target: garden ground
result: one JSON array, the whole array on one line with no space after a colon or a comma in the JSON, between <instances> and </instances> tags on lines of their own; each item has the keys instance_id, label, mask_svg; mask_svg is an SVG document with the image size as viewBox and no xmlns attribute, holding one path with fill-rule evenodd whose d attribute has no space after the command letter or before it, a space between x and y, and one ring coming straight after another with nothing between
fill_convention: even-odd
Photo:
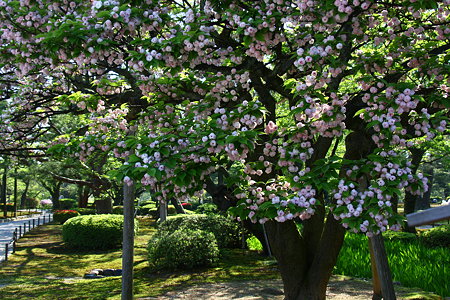
<instances>
[{"instance_id":1,"label":"garden ground","mask_svg":"<svg viewBox=\"0 0 450 300\"><path fill-rule=\"evenodd\" d=\"M61 239L61 225L50 224L32 231L19 241L17 253L0 266L0 294L3 299L119 299L121 286L120 277L113 277L101 279L81 279L85 273L95 268L121 268L121 253L117 250L94 252L76 251L65 248ZM225 251L219 264L212 268L206 268L188 272L159 272L151 269L148 265L146 257L146 245L150 236L155 230L150 219L142 219L135 246L135 294L137 299L247 299L282 299L282 285L274 262L253 252L242 250ZM336 275L330 282L327 299L369 299L371 294L371 282ZM439 297L413 289L396 286L396 290L400 299L441 299Z\"/></svg>"}]
</instances>

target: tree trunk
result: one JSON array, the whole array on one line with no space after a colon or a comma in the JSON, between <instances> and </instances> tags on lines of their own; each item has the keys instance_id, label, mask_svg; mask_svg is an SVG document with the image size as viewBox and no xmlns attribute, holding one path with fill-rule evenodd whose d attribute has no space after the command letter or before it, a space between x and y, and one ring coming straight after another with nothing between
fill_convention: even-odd
<instances>
[{"instance_id":1,"label":"tree trunk","mask_svg":"<svg viewBox=\"0 0 450 300\"><path fill-rule=\"evenodd\" d=\"M90 189L88 186L84 186L80 185L79 188L79 192L78 207L81 208L85 208L88 206L88 202L90 193Z\"/></svg>"},{"instance_id":2,"label":"tree trunk","mask_svg":"<svg viewBox=\"0 0 450 300\"><path fill-rule=\"evenodd\" d=\"M182 206L180 204L175 198L171 198L170 200L171 204L175 207L177 214L185 214L184 210Z\"/></svg>"},{"instance_id":3,"label":"tree trunk","mask_svg":"<svg viewBox=\"0 0 450 300\"><path fill-rule=\"evenodd\" d=\"M424 210L430 208L430 201L433 183L434 175L434 169L432 168L428 168L427 171L428 186L428 190L424 193L422 197L418 197L416 201L415 208L416 212L418 210Z\"/></svg>"},{"instance_id":4,"label":"tree trunk","mask_svg":"<svg viewBox=\"0 0 450 300\"><path fill-rule=\"evenodd\" d=\"M60 207L60 203L59 201L61 193L61 187L62 183L60 182L58 182L53 188L50 192L54 206Z\"/></svg>"},{"instance_id":5,"label":"tree trunk","mask_svg":"<svg viewBox=\"0 0 450 300\"><path fill-rule=\"evenodd\" d=\"M325 300L327 285L344 239L345 231L343 227L336 221L332 215L329 215L326 222L323 227L319 227L311 228L309 232L302 238L299 234L295 222L289 221L282 223L278 223L274 221L270 221L265 224L269 238L272 251L277 260L283 282L285 298L287 300ZM322 222L322 216L318 215L312 217L309 227L315 224ZM323 233L320 238L320 234L323 228Z\"/></svg>"},{"instance_id":6,"label":"tree trunk","mask_svg":"<svg viewBox=\"0 0 450 300\"><path fill-rule=\"evenodd\" d=\"M405 190L404 207L404 215L406 215L414 212L415 210L416 200L417 202L418 197L417 195L413 195L409 192ZM411 160L413 166L412 169L412 173L414 174L416 173L423 156L425 152L426 151L421 149L415 148L411 148L409 149L412 155ZM411 227L406 225L404 229L404 231L409 232L416 233L415 227Z\"/></svg>"},{"instance_id":7,"label":"tree trunk","mask_svg":"<svg viewBox=\"0 0 450 300\"><path fill-rule=\"evenodd\" d=\"M20 208L22 208L22 209L26 207L27 197L28 191L30 184L30 179L26 179L24 182L25 184L25 188L23 192L22 193L20 201Z\"/></svg>"},{"instance_id":8,"label":"tree trunk","mask_svg":"<svg viewBox=\"0 0 450 300\"><path fill-rule=\"evenodd\" d=\"M17 168L15 172L14 183L14 190L13 194L14 200L14 217L17 217L17 188L18 190Z\"/></svg>"},{"instance_id":9,"label":"tree trunk","mask_svg":"<svg viewBox=\"0 0 450 300\"><path fill-rule=\"evenodd\" d=\"M167 202L165 200L161 200L159 203L159 221L160 223L165 221L167 218Z\"/></svg>"},{"instance_id":10,"label":"tree trunk","mask_svg":"<svg viewBox=\"0 0 450 300\"><path fill-rule=\"evenodd\" d=\"M5 163L4 170L2 177L2 181L0 194L1 198L1 202L3 205L3 212L5 219L7 216L6 196L7 192L7 171L8 169L6 164Z\"/></svg>"}]
</instances>

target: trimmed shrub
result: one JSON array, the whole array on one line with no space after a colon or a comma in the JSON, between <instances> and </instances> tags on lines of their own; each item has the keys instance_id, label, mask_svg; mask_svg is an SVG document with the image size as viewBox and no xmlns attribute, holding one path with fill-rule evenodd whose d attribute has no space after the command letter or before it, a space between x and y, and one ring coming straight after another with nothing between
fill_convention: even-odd
<instances>
[{"instance_id":1,"label":"trimmed shrub","mask_svg":"<svg viewBox=\"0 0 450 300\"><path fill-rule=\"evenodd\" d=\"M170 233L179 230L204 230L213 233L217 241L219 248L235 248L240 247L241 243L240 236L240 228L237 222L220 215L178 215L174 217L170 217L164 222L160 223L159 230L162 232Z\"/></svg>"},{"instance_id":2,"label":"trimmed shrub","mask_svg":"<svg viewBox=\"0 0 450 300\"><path fill-rule=\"evenodd\" d=\"M174 205L168 205L168 215L173 215L177 214L177 213L176 209Z\"/></svg>"},{"instance_id":3,"label":"trimmed shrub","mask_svg":"<svg viewBox=\"0 0 450 300\"><path fill-rule=\"evenodd\" d=\"M103 214L101 215L85 215L72 218L65 223L64 223L62 232L63 236L63 240L70 248L93 249L108 249L120 247L122 241L123 215ZM137 222L135 221L136 227L135 233L137 230Z\"/></svg>"},{"instance_id":4,"label":"trimmed shrub","mask_svg":"<svg viewBox=\"0 0 450 300\"><path fill-rule=\"evenodd\" d=\"M92 215L96 214L96 210L91 208L74 208L76 209L72 209L74 210L78 212L79 212L80 215Z\"/></svg>"},{"instance_id":5,"label":"trimmed shrub","mask_svg":"<svg viewBox=\"0 0 450 300\"><path fill-rule=\"evenodd\" d=\"M57 210L53 211L53 220L58 223L63 224L69 219L80 215L80 213L78 211L74 210Z\"/></svg>"},{"instance_id":6,"label":"trimmed shrub","mask_svg":"<svg viewBox=\"0 0 450 300\"><path fill-rule=\"evenodd\" d=\"M139 207L137 210L137 214L140 215L148 215L150 210L156 207L154 203L150 203Z\"/></svg>"},{"instance_id":7,"label":"trimmed shrub","mask_svg":"<svg viewBox=\"0 0 450 300\"><path fill-rule=\"evenodd\" d=\"M205 214L209 215L212 214L217 214L218 212L218 210L217 205L216 205L212 203L206 203L199 205L195 211L196 213L201 214Z\"/></svg>"},{"instance_id":8,"label":"trimmed shrub","mask_svg":"<svg viewBox=\"0 0 450 300\"><path fill-rule=\"evenodd\" d=\"M149 215L154 218L157 218L158 216L158 210L157 208L153 208L149 210L148 215Z\"/></svg>"},{"instance_id":9,"label":"trimmed shrub","mask_svg":"<svg viewBox=\"0 0 450 300\"><path fill-rule=\"evenodd\" d=\"M59 206L61 210L66 210L71 209L77 206L77 200L66 198L59 200Z\"/></svg>"},{"instance_id":10,"label":"trimmed shrub","mask_svg":"<svg viewBox=\"0 0 450 300\"><path fill-rule=\"evenodd\" d=\"M114 214L123 215L123 206L113 206L112 213Z\"/></svg>"},{"instance_id":11,"label":"trimmed shrub","mask_svg":"<svg viewBox=\"0 0 450 300\"><path fill-rule=\"evenodd\" d=\"M208 266L216 262L219 256L219 252L216 240L213 234L200 230L179 230L168 234L155 234L148 243L148 257L150 264L159 269L189 269L201 266Z\"/></svg>"},{"instance_id":12,"label":"trimmed shrub","mask_svg":"<svg viewBox=\"0 0 450 300\"><path fill-rule=\"evenodd\" d=\"M435 247L450 247L450 225L443 225L424 231L420 236L420 238L423 243L428 246Z\"/></svg>"},{"instance_id":13,"label":"trimmed shrub","mask_svg":"<svg viewBox=\"0 0 450 300\"><path fill-rule=\"evenodd\" d=\"M417 236L414 233L406 232L387 231L383 233L383 237L387 240L392 241L397 240L399 241L408 243L413 242L417 240Z\"/></svg>"}]
</instances>

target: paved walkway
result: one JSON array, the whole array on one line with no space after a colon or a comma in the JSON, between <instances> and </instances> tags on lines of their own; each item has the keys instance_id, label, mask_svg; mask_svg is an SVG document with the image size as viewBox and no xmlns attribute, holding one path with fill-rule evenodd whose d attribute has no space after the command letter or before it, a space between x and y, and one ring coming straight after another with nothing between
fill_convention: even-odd
<instances>
[{"instance_id":1,"label":"paved walkway","mask_svg":"<svg viewBox=\"0 0 450 300\"><path fill-rule=\"evenodd\" d=\"M14 232L17 228L17 234L19 234L19 226L23 236L24 232L24 228L27 233L30 229L30 227L33 228L33 219L36 228L38 223L38 217L39 219L39 223L41 226L44 222L44 217L47 224L52 218L52 214L43 212L44 213L28 216L24 218L22 217L15 220L5 221L7 222L0 223L0 262L5 260L5 252L6 248L5 245L9 242L8 253L9 255L12 251L12 242Z\"/></svg>"}]
</instances>

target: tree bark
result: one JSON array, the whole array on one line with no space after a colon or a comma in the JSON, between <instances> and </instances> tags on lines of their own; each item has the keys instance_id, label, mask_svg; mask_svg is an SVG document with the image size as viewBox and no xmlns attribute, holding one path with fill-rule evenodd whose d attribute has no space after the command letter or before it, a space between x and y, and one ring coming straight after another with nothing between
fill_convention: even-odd
<instances>
[{"instance_id":1,"label":"tree bark","mask_svg":"<svg viewBox=\"0 0 450 300\"><path fill-rule=\"evenodd\" d=\"M123 239L122 271L122 289L121 300L133 300L133 267L134 245L134 183L130 186L124 183L123 195L124 216Z\"/></svg>"},{"instance_id":2,"label":"tree bark","mask_svg":"<svg viewBox=\"0 0 450 300\"><path fill-rule=\"evenodd\" d=\"M428 190L424 193L422 197L417 197L416 203L415 206L415 211L422 210L424 210L430 208L430 201L433 183L434 175L434 170L431 166L430 168L427 168L427 176L426 176L428 180Z\"/></svg>"},{"instance_id":3,"label":"tree bark","mask_svg":"<svg viewBox=\"0 0 450 300\"><path fill-rule=\"evenodd\" d=\"M415 207L418 197L417 195L412 195L409 191L405 191L404 206L404 213L405 217L406 215L414 212L415 211ZM412 173L414 174L416 173L421 161L423 156L425 152L426 151L415 147L409 149L411 153L412 157L411 161L413 166L412 169ZM404 231L414 233L416 233L415 227L411 227L406 224L404 230Z\"/></svg>"},{"instance_id":4,"label":"tree bark","mask_svg":"<svg viewBox=\"0 0 450 300\"><path fill-rule=\"evenodd\" d=\"M7 194L7 171L8 169L7 164L5 164L4 169L4 171L2 177L2 181L0 193L1 198L1 202L3 205L3 213L5 218L7 218L6 194Z\"/></svg>"},{"instance_id":5,"label":"tree bark","mask_svg":"<svg viewBox=\"0 0 450 300\"><path fill-rule=\"evenodd\" d=\"M28 191L30 184L30 179L26 179L24 182L25 184L25 188L23 192L22 193L20 201L20 208L22 208L22 209L26 207L27 197Z\"/></svg>"}]
</instances>

